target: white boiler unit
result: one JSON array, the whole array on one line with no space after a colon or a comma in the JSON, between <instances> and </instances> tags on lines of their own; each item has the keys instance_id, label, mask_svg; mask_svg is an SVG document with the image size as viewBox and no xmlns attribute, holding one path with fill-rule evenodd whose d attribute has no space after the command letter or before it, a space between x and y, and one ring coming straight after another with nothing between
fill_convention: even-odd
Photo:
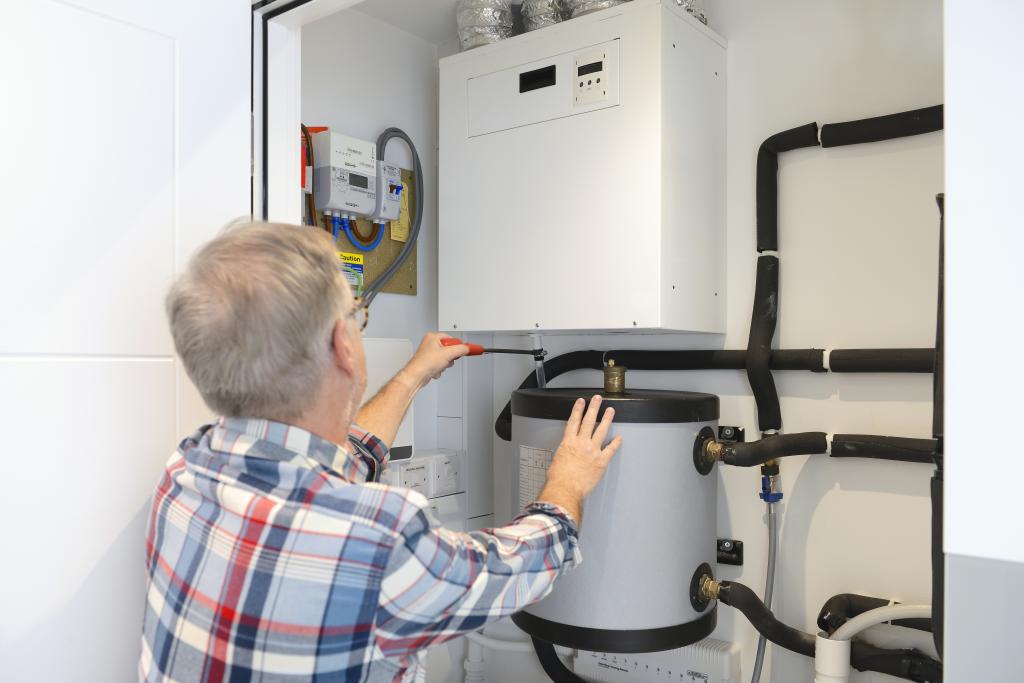
<instances>
[{"instance_id":1,"label":"white boiler unit","mask_svg":"<svg viewBox=\"0 0 1024 683\"><path fill-rule=\"evenodd\" d=\"M638 0L443 59L440 63L439 286L439 327L450 330L523 331L532 330L633 330L724 331L725 127L725 42L671 1Z\"/></svg>"}]
</instances>

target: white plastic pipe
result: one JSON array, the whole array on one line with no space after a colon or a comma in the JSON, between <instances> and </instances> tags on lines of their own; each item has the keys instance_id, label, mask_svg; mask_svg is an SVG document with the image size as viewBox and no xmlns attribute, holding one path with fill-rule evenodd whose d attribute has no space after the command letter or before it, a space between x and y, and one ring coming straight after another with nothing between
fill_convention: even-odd
<instances>
[{"instance_id":1,"label":"white plastic pipe","mask_svg":"<svg viewBox=\"0 0 1024 683\"><path fill-rule=\"evenodd\" d=\"M932 616L931 605L919 604L915 605L893 604L867 611L845 622L832 636L832 640L849 640L854 636L872 626L895 620L905 619L928 618Z\"/></svg>"},{"instance_id":2,"label":"white plastic pipe","mask_svg":"<svg viewBox=\"0 0 1024 683\"><path fill-rule=\"evenodd\" d=\"M814 683L848 683L851 672L850 660L852 644L850 640L833 640L819 634L816 638L815 653L815 674Z\"/></svg>"},{"instance_id":3,"label":"white plastic pipe","mask_svg":"<svg viewBox=\"0 0 1024 683\"><path fill-rule=\"evenodd\" d=\"M531 641L520 641L504 640L491 637L478 632L470 632L466 636L469 641L487 649L502 651L524 653L533 653L534 649Z\"/></svg>"},{"instance_id":4,"label":"white plastic pipe","mask_svg":"<svg viewBox=\"0 0 1024 683\"><path fill-rule=\"evenodd\" d=\"M532 641L498 639L485 635L481 632L471 632L465 635L468 641L468 656L464 663L466 674L464 679L465 683L483 683L485 679L484 650L488 649L496 651L500 651L529 654L535 653ZM565 656L571 656L574 651L560 646L556 646L556 653Z\"/></svg>"}]
</instances>

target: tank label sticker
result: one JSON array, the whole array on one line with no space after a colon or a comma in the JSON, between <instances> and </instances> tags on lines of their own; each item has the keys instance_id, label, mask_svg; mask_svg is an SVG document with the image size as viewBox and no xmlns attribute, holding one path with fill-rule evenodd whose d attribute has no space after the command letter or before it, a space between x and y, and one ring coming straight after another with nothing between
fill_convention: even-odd
<instances>
[{"instance_id":1,"label":"tank label sticker","mask_svg":"<svg viewBox=\"0 0 1024 683\"><path fill-rule=\"evenodd\" d=\"M537 500L546 480L546 473L550 465L554 451L526 446L520 446L519 453L519 494L518 501L519 509L523 509L526 505Z\"/></svg>"}]
</instances>

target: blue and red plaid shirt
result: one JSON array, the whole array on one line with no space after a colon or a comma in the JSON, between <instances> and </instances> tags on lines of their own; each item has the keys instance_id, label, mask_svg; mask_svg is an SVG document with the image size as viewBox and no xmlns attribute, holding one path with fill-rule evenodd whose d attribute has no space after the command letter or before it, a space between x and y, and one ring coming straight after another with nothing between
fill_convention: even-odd
<instances>
[{"instance_id":1,"label":"blue and red plaid shirt","mask_svg":"<svg viewBox=\"0 0 1024 683\"><path fill-rule=\"evenodd\" d=\"M168 463L155 495L147 536L147 586L139 680L148 682L215 683L222 681L422 681L424 648L476 629L546 596L557 576L580 561L576 525L560 507L535 502L508 527L460 534L439 527L421 493L375 483L387 463L387 447L372 435L354 427L344 448L298 428L270 421L231 418L204 427L183 442Z\"/></svg>"}]
</instances>

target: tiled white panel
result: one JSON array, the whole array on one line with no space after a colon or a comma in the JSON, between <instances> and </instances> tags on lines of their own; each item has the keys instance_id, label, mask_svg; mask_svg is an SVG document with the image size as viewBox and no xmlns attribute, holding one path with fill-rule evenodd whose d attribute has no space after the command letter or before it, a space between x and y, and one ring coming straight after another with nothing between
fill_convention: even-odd
<instances>
[{"instance_id":1,"label":"tiled white panel","mask_svg":"<svg viewBox=\"0 0 1024 683\"><path fill-rule=\"evenodd\" d=\"M144 534L150 499L164 464L176 445L175 422L174 362L170 360L52 360L0 359L0 412L4 417L4 475L0 483L3 513L0 517L0 535L7 549L0 567L0 681L128 680L133 675L140 635L144 578Z\"/></svg>"},{"instance_id":2,"label":"tiled white panel","mask_svg":"<svg viewBox=\"0 0 1024 683\"><path fill-rule=\"evenodd\" d=\"M0 54L5 63L16 60L17 66L4 81L4 101L32 104L5 109L0 141L5 157L19 160L16 165L3 164L4 201L0 205L0 308L6 321L0 329L0 353L33 353L167 355L173 353L161 305L174 271L174 243L177 133L175 115L177 85L175 39L154 31L56 3L29 3L10 24L20 34L38 35L45 48L18 55ZM18 48L6 31L0 34L0 42Z\"/></svg>"}]
</instances>

